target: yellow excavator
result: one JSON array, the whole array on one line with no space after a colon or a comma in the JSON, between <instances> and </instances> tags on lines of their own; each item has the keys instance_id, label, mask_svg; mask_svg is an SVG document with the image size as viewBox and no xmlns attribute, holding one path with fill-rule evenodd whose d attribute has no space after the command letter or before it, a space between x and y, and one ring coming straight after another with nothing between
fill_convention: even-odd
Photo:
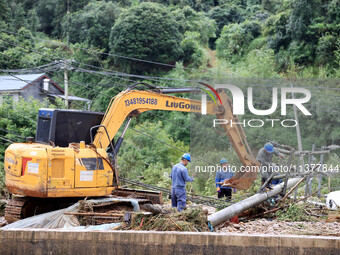
<instances>
[{"instance_id":1,"label":"yellow excavator","mask_svg":"<svg viewBox=\"0 0 340 255\"><path fill-rule=\"evenodd\" d=\"M6 186L12 194L21 195L13 197L6 209L6 215L19 219L33 215L37 203L44 204L52 210L64 203L84 197L98 197L110 195L119 187L119 176L116 160L117 155L132 117L151 110L175 111L201 113L201 101L189 99L168 95L174 93L181 93L200 92L195 88L176 88L160 89L144 83L147 89L137 90L141 84L137 83L118 94L112 99L105 113L99 113L73 110L39 109L37 128L35 139L28 137L26 143L13 143L6 149L5 157ZM252 154L242 128L228 125L222 125L238 156L244 166L255 166L259 165ZM232 119L237 122L237 117L232 112L232 101L222 89L218 91L223 105L218 105L213 102L208 101L206 105L207 113L215 115L221 119ZM229 186L241 189L247 189L256 177L256 173L237 173L234 177L226 182ZM126 123L122 133L114 144L114 137L125 121Z\"/></svg>"}]
</instances>

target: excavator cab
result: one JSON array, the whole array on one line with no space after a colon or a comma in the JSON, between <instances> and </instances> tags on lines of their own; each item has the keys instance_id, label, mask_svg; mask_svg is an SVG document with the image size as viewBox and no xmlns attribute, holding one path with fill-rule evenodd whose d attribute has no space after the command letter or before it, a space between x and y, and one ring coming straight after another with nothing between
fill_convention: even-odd
<instances>
[{"instance_id":1,"label":"excavator cab","mask_svg":"<svg viewBox=\"0 0 340 255\"><path fill-rule=\"evenodd\" d=\"M54 146L67 147L71 143L79 143L83 141L87 144L91 143L90 136L90 131L91 127L95 126L100 124L102 120L104 115L103 113L95 112L72 110L50 109L39 109L37 126L36 133L36 142L44 144L53 144Z\"/></svg>"}]
</instances>

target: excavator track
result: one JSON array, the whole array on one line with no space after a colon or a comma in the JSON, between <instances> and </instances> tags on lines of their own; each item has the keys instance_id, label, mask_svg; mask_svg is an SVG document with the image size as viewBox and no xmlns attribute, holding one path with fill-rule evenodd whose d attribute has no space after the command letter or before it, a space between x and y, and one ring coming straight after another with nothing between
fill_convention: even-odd
<instances>
[{"instance_id":1,"label":"excavator track","mask_svg":"<svg viewBox=\"0 0 340 255\"><path fill-rule=\"evenodd\" d=\"M5 209L5 214L4 216L8 223L11 223L21 219L27 218L36 215L56 210L65 208L75 203L79 200L84 198L38 198L19 196L13 196L10 201L7 205Z\"/></svg>"},{"instance_id":2,"label":"excavator track","mask_svg":"<svg viewBox=\"0 0 340 255\"><path fill-rule=\"evenodd\" d=\"M5 208L5 218L9 223L22 219L22 211L25 204L26 203L30 200L29 199L28 197L12 197L12 198Z\"/></svg>"},{"instance_id":3,"label":"excavator track","mask_svg":"<svg viewBox=\"0 0 340 255\"><path fill-rule=\"evenodd\" d=\"M45 198L39 198L20 196L12 196L11 200L10 200L5 209L5 218L9 224L21 219L27 218L36 215L65 208L81 200L84 200L84 197ZM133 198L137 199L141 206L142 205L148 203L163 204L162 197L162 193L153 191L141 190L127 189L117 188L111 195L123 198L126 197ZM104 211L105 209L105 205L102 205Z\"/></svg>"}]
</instances>

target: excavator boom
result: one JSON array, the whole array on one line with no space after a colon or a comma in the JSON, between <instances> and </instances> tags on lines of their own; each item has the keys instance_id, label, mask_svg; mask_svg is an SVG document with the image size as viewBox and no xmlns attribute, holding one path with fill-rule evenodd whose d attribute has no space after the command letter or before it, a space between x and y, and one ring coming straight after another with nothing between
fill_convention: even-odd
<instances>
[{"instance_id":1,"label":"excavator boom","mask_svg":"<svg viewBox=\"0 0 340 255\"><path fill-rule=\"evenodd\" d=\"M107 135L103 127L98 130L93 143L98 148L107 148L110 144L110 139L113 139L119 129L127 118L139 115L141 113L152 110L177 111L199 113L201 112L201 103L200 101L177 97L150 91L141 91L131 90L129 91L124 91L112 99L102 121L101 125L105 127L108 133ZM207 109L208 114L214 114L221 113L221 110L216 107L213 102L208 102Z\"/></svg>"}]
</instances>

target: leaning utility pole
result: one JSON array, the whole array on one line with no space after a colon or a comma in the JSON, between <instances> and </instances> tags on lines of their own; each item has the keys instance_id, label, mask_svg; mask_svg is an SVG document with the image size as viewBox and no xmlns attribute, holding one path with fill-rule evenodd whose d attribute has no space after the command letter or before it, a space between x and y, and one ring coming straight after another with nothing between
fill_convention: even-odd
<instances>
[{"instance_id":1,"label":"leaning utility pole","mask_svg":"<svg viewBox=\"0 0 340 255\"><path fill-rule=\"evenodd\" d=\"M303 150L301 136L299 123L297 111L296 105L294 103L293 108L294 112L294 116L296 123L297 143L298 141L298 149L301 153ZM300 154L299 159L301 164L303 168L304 166L304 161L303 154ZM294 99L294 92L292 92L292 99ZM291 84L291 87L293 87L293 84Z\"/></svg>"},{"instance_id":2,"label":"leaning utility pole","mask_svg":"<svg viewBox=\"0 0 340 255\"><path fill-rule=\"evenodd\" d=\"M298 149L301 153L303 150L301 136L299 122L296 105L294 103L293 105L294 116L296 123L296 128L298 147ZM304 158L303 154L300 154L298 158L298 160L299 164L297 165L298 171L302 169L304 170ZM297 187L295 190L294 200L296 200L297 194ZM294 92L292 92L292 99L294 99ZM301 163L302 168L299 169L300 165ZM293 88L293 84L291 84L292 89ZM306 184L307 186L307 181ZM303 170L302 172L304 172Z\"/></svg>"}]
</instances>

